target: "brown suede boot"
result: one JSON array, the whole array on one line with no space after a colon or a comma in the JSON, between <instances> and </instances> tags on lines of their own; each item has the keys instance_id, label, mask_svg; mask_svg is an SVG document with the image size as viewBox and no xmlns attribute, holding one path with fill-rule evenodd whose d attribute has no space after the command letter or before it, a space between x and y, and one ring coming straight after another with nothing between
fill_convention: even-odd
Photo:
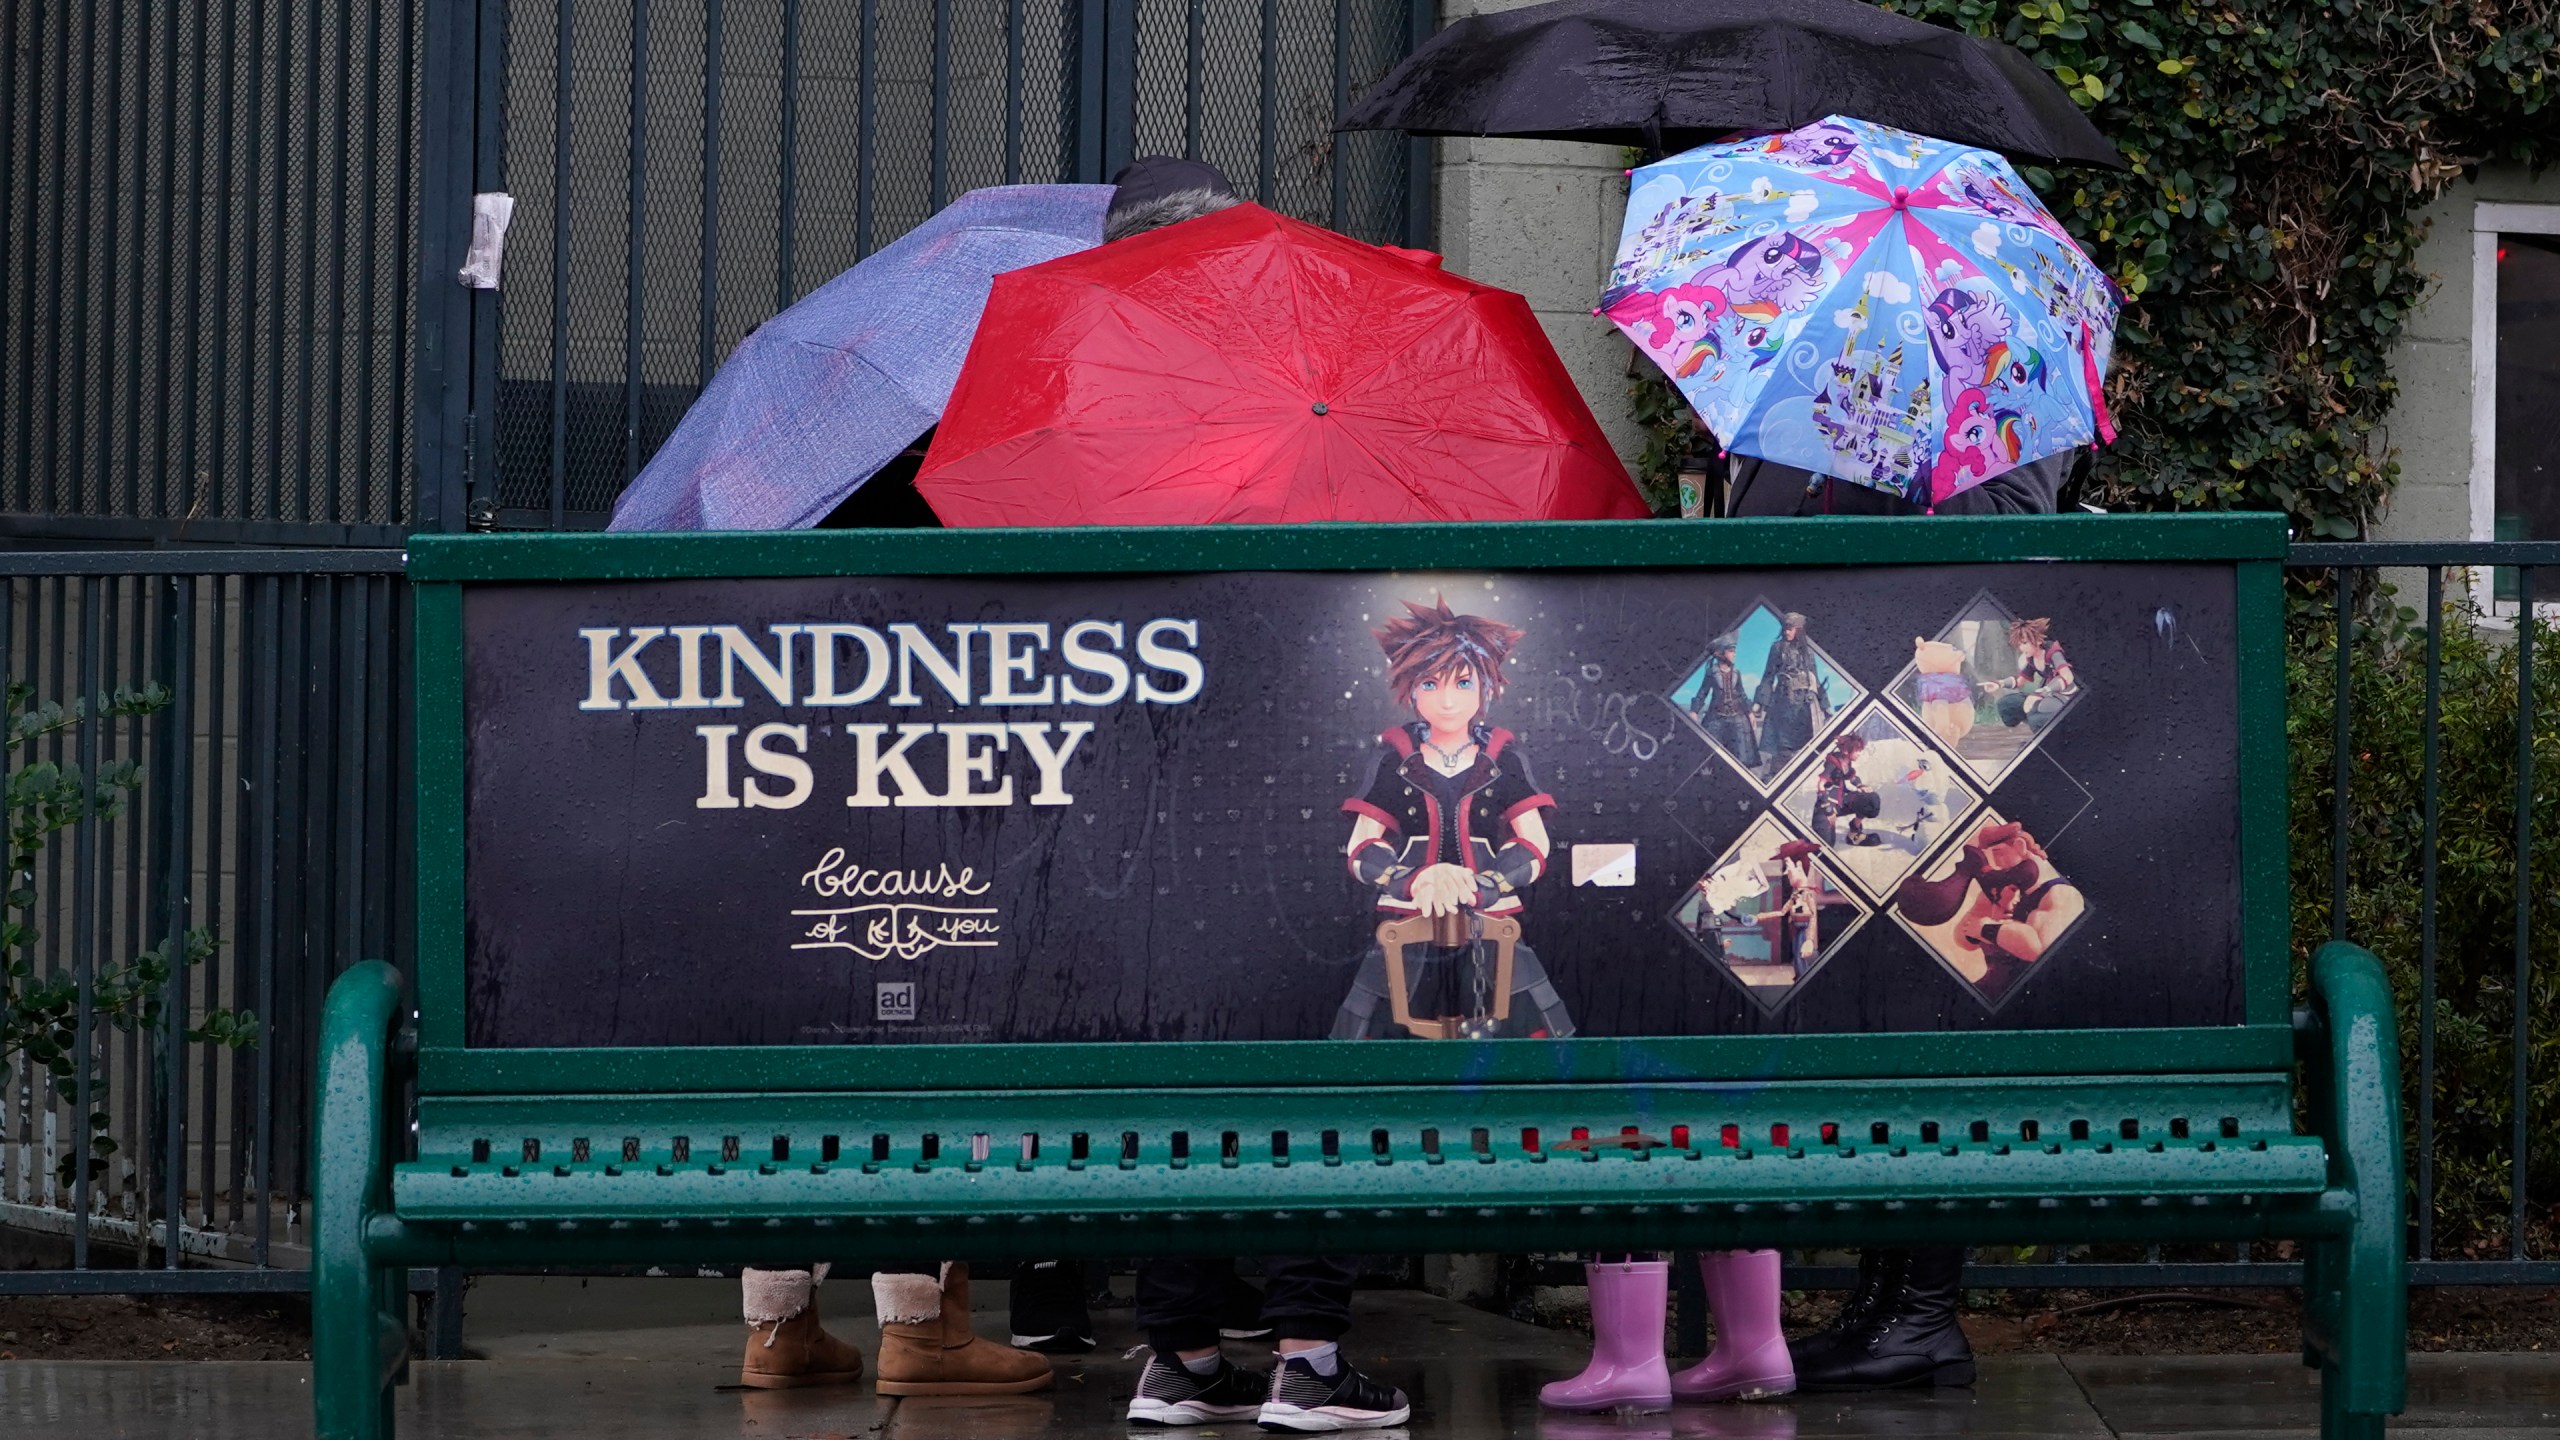
<instances>
[{"instance_id":1,"label":"brown suede boot","mask_svg":"<svg viewBox=\"0 0 2560 1440\"><path fill-rule=\"evenodd\" d=\"M972 1327L967 1267L953 1262L938 1284L933 1276L876 1274L873 1278L876 1309L882 1333L876 1390L887 1395L960 1395L1021 1393L1048 1388L1055 1380L1047 1357L978 1338Z\"/></svg>"},{"instance_id":2,"label":"brown suede boot","mask_svg":"<svg viewBox=\"0 0 2560 1440\"><path fill-rule=\"evenodd\" d=\"M745 1317L749 1332L739 1384L764 1390L858 1382L864 1364L856 1347L828 1335L822 1328L816 1302L817 1277L810 1272L749 1269L742 1272Z\"/></svg>"}]
</instances>

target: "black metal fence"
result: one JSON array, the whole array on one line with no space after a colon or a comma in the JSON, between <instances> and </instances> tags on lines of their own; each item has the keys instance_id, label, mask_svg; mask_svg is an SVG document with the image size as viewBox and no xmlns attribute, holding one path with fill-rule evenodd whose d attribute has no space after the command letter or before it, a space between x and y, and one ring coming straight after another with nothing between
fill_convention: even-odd
<instances>
[{"instance_id":1,"label":"black metal fence","mask_svg":"<svg viewBox=\"0 0 2560 1440\"><path fill-rule=\"evenodd\" d=\"M82 977L192 926L213 931L221 948L185 978L167 1024L153 1034L94 1033L117 1152L95 1183L60 1185L53 1164L85 1136L81 1097L54 1098L22 1066L0 1090L0 1229L53 1240L75 1270L0 1271L0 1290L300 1288L313 1028L325 984L354 957L409 957L404 615L398 552L201 552L0 554L0 672L51 700L163 684L175 703L151 717L90 718L9 757L81 766L132 758L147 767L138 805L116 819L81 826L47 848L32 880L41 939L28 952L41 971ZM2535 1248L2533 1221L2560 1193L2534 1180L2560 1157L2536 1153L2527 1073L2535 1039L2551 1040L2530 998L2560 977L2560 940L2532 914L2560 861L2534 852L2533 814L2556 809L2532 742L2560 740L2532 697L2541 661L2530 626L2503 631L2516 668L2517 746L2497 780L2515 806L2515 909L2506 1001L2512 1110L2503 1167L2511 1229L2499 1254L2438 1254L2438 911L2440 672L2449 629L2446 593L2462 593L2478 566L2560 564L2560 544L2297 546L2295 567L2347 577L2329 622L2353 639L2371 612L2378 575L2392 570L2423 618L2388 663L2421 667L2425 694L2422 828L2394 856L2423 869L2415 955L2386 955L2415 978L2414 1279L2423 1283L2560 1283L2560 1257ZM2024 1285L2293 1284L2300 1267L2268 1248L1977 1258L1975 1283ZM2327 691L2331 822L2330 914L2347 916L2351 889L2370 884L2349 844L2354 796L2386 777L2358 771L2356 670L2344 664L2295 693L2305 711ZM180 1016L220 1006L254 1009L263 1027L255 1047L233 1050L180 1039ZM1807 1283L1839 1283L1846 1275L1818 1268L1797 1273Z\"/></svg>"},{"instance_id":2,"label":"black metal fence","mask_svg":"<svg viewBox=\"0 0 2560 1440\"><path fill-rule=\"evenodd\" d=\"M11 775L45 764L75 768L92 794L110 766L140 765L141 786L121 813L80 822L52 836L12 889L33 892L17 915L37 932L20 954L39 979L70 975L87 1018L106 974L201 929L216 942L207 959L171 974L159 1025L131 1031L96 1022L79 1032L89 1055L66 1094L26 1055L0 1071L0 1216L23 1259L68 1264L73 1272L0 1270L0 1289L301 1288L312 1166L308 1128L319 1016L326 984L354 958L410 953L405 591L399 551L198 551L0 554L0 670L25 708L64 705L63 723L8 749ZM215 1009L253 1012L255 1043L236 1048L185 1037ZM112 714L101 698L157 686L168 702L151 714Z\"/></svg>"},{"instance_id":3,"label":"black metal fence","mask_svg":"<svg viewBox=\"0 0 2560 1440\"><path fill-rule=\"evenodd\" d=\"M141 7L84 0L17 0L0 13L0 115L8 126L0 217L0 537L393 546L412 528L595 526L731 346L755 325L971 187L1022 181L1101 181L1134 154L1165 152L1210 159L1265 204L1375 240L1428 241L1428 142L1330 132L1332 114L1432 28L1428 0L385 0L355 7L260 0ZM477 191L517 199L503 290L469 291L458 281Z\"/></svg>"},{"instance_id":4,"label":"black metal fence","mask_svg":"<svg viewBox=\"0 0 2560 1440\"><path fill-rule=\"evenodd\" d=\"M134 5L25 0L0 12L0 122L7 130L0 210L0 535L315 544L397 544L409 521L413 320L419 287L420 0L325 6L257 3Z\"/></svg>"},{"instance_id":5,"label":"black metal fence","mask_svg":"<svg viewBox=\"0 0 2560 1440\"><path fill-rule=\"evenodd\" d=\"M2560 1154L2535 1151L2537 1113L2546 1148L2560 1136L2559 1110L2537 1110L2534 1077L2537 1000L2560 985L2560 938L2536 928L2536 909L2560 889L2560 854L2537 830L2537 816L2560 809L2560 776L2536 762L2552 728L2537 702L2537 579L2550 580L2560 562L2560 542L2309 544L2294 547L2288 565L2328 575L2335 644L2329 687L2330 816L2328 826L2329 934L2373 943L2351 925L2356 888L2373 880L2357 867L2356 787L2388 778L2365 771L2357 737L2358 628L2387 607L2378 587L2390 584L2417 619L2419 635L2386 659L2420 670L2418 820L2416 834L2376 837L2418 868L2415 955L2384 954L2415 969L2415 993L2401 997L2417 1023L2416 1102L2410 1148L2414 1185L2413 1279L2446 1284L2509 1283L2560 1284L2560 1255L2534 1250L2537 1229L2560 1230L2560 1198ZM2504 1255L2440 1255L2439 1098L2447 1088L2439 1063L2441 946L2444 803L2444 687L2449 595L2512 643L2514 751L2504 787L2512 815L2512 938L2504 979L2507 1064ZM2477 896L2456 895L2454 904L2475 907ZM2534 1182L2538 1172L2546 1179L2539 1206Z\"/></svg>"},{"instance_id":6,"label":"black metal fence","mask_svg":"<svg viewBox=\"0 0 2560 1440\"><path fill-rule=\"evenodd\" d=\"M1101 181L1135 154L1167 153L1209 160L1265 205L1369 239L1428 243L1428 145L1385 134L1333 135L1330 122L1350 94L1382 75L1433 22L1428 0L516 0L482 6L483 54L474 189L511 193L516 203L503 288L471 301L475 380L466 425L474 523L549 529L598 525L728 351L754 326L972 188L1007 183Z\"/></svg>"},{"instance_id":7,"label":"black metal fence","mask_svg":"<svg viewBox=\"0 0 2560 1440\"><path fill-rule=\"evenodd\" d=\"M969 187L1016 181L1098 181L1137 153L1207 158L1267 205L1371 239L1430 242L1428 144L1329 132L1330 115L1432 28L1427 0L385 0L359 7L234 0L189 7L18 0L0 9L0 535L61 541L395 546L411 529L593 525L744 332ZM131 812L67 833L38 864L36 967L79 978L195 926L221 944L173 990L170 1020L154 1034L94 1033L114 1153L96 1178L54 1179L100 1095L54 1097L22 1067L0 1078L0 1243L86 1268L0 1272L7 1290L299 1288L312 1028L324 985L351 957L408 953L400 555L389 550L0 555L0 673L55 701L157 682L176 702L153 716L87 718L9 761L141 762L148 777ZM2560 1184L2529 1128L2535 990L2556 963L2530 908L2560 869L2534 860L2536 658L2529 629L2517 634L2516 857L2504 1255L2438 1254L2439 599L2472 567L2560 565L2555 545L2300 546L2294 564L2347 576L2333 623L2351 635L2379 569L2426 591L2424 816L2405 853L2419 863L2415 1278L2442 1283L2560 1282L2560 1259L2532 1247ZM1983 1283L2291 1283L2296 1267L2248 1252L1983 1268ZM2331 915L2361 883L2352 858L2356 698L2344 646L2335 680ZM518 203L501 291L467 291L456 281L475 191L508 191ZM259 1043L237 1050L184 1041L179 1017L225 1006L259 1014Z\"/></svg>"}]
</instances>

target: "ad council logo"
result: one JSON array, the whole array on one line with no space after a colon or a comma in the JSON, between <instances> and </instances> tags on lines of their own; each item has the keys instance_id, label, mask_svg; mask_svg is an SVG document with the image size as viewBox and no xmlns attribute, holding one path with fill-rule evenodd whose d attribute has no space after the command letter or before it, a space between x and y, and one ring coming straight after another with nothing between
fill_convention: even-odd
<instances>
[{"instance_id":1,"label":"ad council logo","mask_svg":"<svg viewBox=\"0 0 2560 1440\"><path fill-rule=\"evenodd\" d=\"M879 1021L913 1021L916 1017L915 983L911 981L877 983L875 1019Z\"/></svg>"}]
</instances>

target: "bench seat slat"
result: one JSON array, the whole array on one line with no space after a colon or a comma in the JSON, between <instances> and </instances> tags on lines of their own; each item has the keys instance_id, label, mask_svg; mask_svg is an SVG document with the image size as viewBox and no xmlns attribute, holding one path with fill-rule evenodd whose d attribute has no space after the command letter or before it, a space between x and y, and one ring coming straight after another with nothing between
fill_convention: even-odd
<instances>
[{"instance_id":1,"label":"bench seat slat","mask_svg":"<svg viewBox=\"0 0 2560 1440\"><path fill-rule=\"evenodd\" d=\"M1674 1151L1517 1154L1485 1164L1461 1153L1434 1165L1418 1158L1377 1165L1364 1149L1330 1165L1319 1159L1237 1164L1140 1162L1124 1167L1111 1155L1077 1165L1055 1154L1029 1164L999 1158L974 1167L961 1158L918 1165L721 1163L584 1165L410 1163L394 1171L394 1210L406 1220L425 1222L530 1219L788 1218L1016 1214L1219 1212L1494 1206L1508 1209L1561 1205L1801 1203L2317 1194L2327 1183L2328 1155L2316 1137L2279 1137L2263 1145L2196 1139L2141 1146L2089 1143L1821 1148Z\"/></svg>"}]
</instances>

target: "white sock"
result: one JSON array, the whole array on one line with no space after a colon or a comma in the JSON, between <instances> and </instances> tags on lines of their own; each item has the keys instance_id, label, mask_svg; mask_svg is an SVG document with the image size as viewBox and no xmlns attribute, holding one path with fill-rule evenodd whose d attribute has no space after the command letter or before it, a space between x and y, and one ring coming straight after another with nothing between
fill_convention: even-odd
<instances>
[{"instance_id":1,"label":"white sock","mask_svg":"<svg viewBox=\"0 0 2560 1440\"><path fill-rule=\"evenodd\" d=\"M1319 1376L1331 1378L1339 1373L1341 1364L1338 1343L1328 1342L1315 1348L1290 1353L1286 1358L1298 1359L1307 1362Z\"/></svg>"},{"instance_id":2,"label":"white sock","mask_svg":"<svg viewBox=\"0 0 2560 1440\"><path fill-rule=\"evenodd\" d=\"M1184 1368L1190 1373L1204 1377L1216 1374L1220 1368L1223 1356L1218 1352L1213 1351L1206 1355L1195 1358L1182 1357L1181 1362Z\"/></svg>"}]
</instances>

